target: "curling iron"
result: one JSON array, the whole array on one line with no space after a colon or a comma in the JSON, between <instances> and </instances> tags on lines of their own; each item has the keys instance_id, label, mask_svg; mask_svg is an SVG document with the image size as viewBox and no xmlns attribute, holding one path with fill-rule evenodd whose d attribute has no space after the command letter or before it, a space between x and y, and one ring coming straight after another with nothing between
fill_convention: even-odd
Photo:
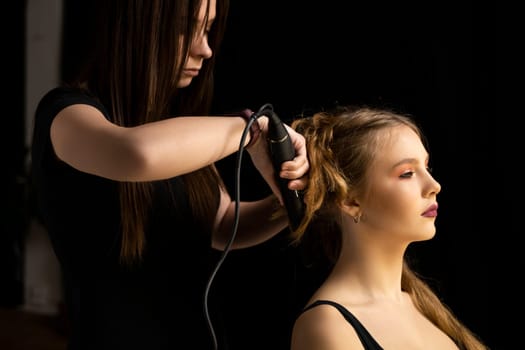
<instances>
[{"instance_id":1,"label":"curling iron","mask_svg":"<svg viewBox=\"0 0 525 350\"><path fill-rule=\"evenodd\" d=\"M279 187L288 216L290 227L293 231L298 227L302 219L304 211L304 203L299 192L288 188L288 180L280 177L279 173L283 162L291 160L295 157L295 150L290 137L283 123L274 111L271 104L266 104L258 110L258 115L266 115L269 119L267 136L268 140L269 150Z\"/></svg>"}]
</instances>

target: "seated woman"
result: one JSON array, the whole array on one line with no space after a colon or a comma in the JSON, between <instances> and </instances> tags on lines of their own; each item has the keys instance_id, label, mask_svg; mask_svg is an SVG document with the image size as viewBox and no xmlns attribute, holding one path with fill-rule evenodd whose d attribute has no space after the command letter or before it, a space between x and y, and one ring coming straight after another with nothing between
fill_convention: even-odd
<instances>
[{"instance_id":1,"label":"seated woman","mask_svg":"<svg viewBox=\"0 0 525 350\"><path fill-rule=\"evenodd\" d=\"M331 263L329 273L295 321L291 343L291 350L380 349L422 349L426 350L467 349L487 349L472 332L466 328L440 300L427 284L412 271L405 260L405 251L412 242L429 240L436 234L435 222L438 212L437 196L442 188L429 171L429 156L422 133L413 119L387 110L365 107L339 106L334 111L318 113L311 117L295 120L292 125L297 131L305 136L310 162L310 170L307 190L303 193L306 210L302 223L292 234L296 243L301 242L305 251L319 251Z\"/></svg>"}]
</instances>

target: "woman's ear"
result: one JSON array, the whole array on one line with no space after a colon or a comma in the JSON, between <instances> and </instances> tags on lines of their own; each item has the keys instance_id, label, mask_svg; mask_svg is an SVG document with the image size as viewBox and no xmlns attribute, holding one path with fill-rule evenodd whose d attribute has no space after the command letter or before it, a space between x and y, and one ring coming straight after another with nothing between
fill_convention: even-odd
<instances>
[{"instance_id":1,"label":"woman's ear","mask_svg":"<svg viewBox=\"0 0 525 350\"><path fill-rule=\"evenodd\" d=\"M356 217L360 217L361 213L361 209L358 200L355 198L351 198L344 200L340 205L341 210L347 214L354 218Z\"/></svg>"}]
</instances>

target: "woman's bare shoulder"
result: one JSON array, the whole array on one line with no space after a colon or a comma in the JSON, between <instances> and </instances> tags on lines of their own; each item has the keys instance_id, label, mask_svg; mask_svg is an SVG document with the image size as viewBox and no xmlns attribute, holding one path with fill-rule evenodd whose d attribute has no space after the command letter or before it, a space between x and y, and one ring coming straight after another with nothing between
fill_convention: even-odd
<instances>
[{"instance_id":1,"label":"woman's bare shoulder","mask_svg":"<svg viewBox=\"0 0 525 350\"><path fill-rule=\"evenodd\" d=\"M291 350L328 349L361 349L362 346L357 334L351 325L346 321L344 317L334 306L325 304L318 304L302 312L295 321L292 334L292 345Z\"/></svg>"}]
</instances>

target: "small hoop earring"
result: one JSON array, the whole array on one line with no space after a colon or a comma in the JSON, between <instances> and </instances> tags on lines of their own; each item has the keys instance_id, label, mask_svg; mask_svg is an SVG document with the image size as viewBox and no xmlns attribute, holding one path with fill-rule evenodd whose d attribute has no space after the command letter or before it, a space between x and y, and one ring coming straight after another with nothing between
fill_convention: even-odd
<instances>
[{"instance_id":1,"label":"small hoop earring","mask_svg":"<svg viewBox=\"0 0 525 350\"><path fill-rule=\"evenodd\" d=\"M362 215L357 215L353 217L353 219L354 223L358 224L360 222L361 216Z\"/></svg>"}]
</instances>

